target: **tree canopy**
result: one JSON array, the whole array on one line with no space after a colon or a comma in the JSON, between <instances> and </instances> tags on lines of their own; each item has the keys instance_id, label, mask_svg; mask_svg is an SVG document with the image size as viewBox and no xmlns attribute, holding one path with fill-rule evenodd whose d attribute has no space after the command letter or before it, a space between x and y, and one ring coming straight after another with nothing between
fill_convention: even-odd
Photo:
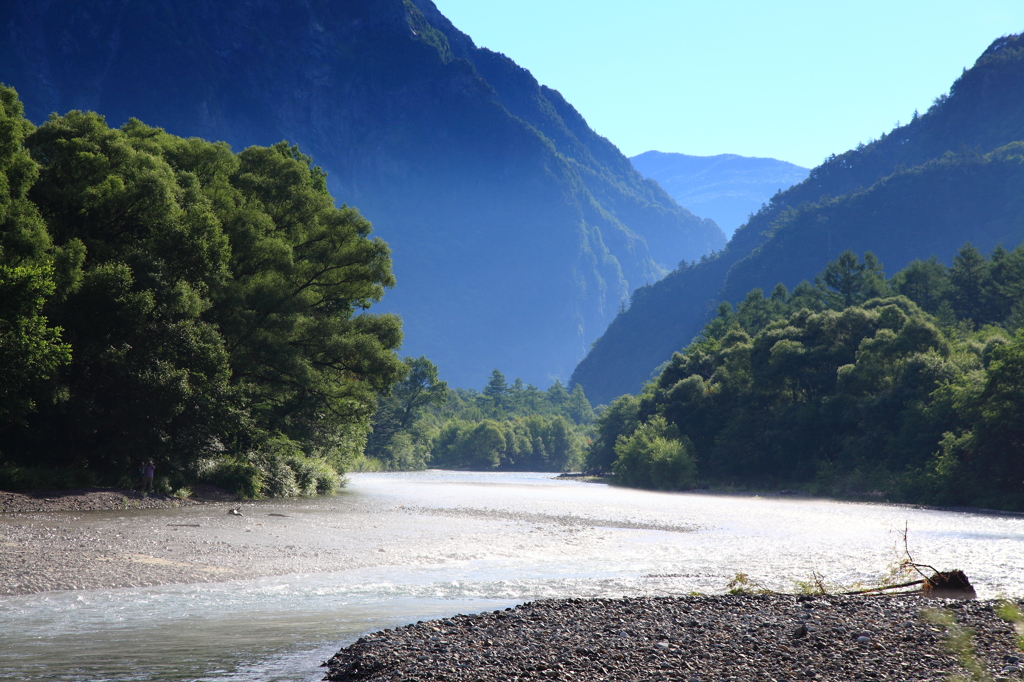
<instances>
[{"instance_id":1,"label":"tree canopy","mask_svg":"<svg viewBox=\"0 0 1024 682\"><path fill-rule=\"evenodd\" d=\"M909 501L1024 509L1024 443L1018 417L1024 413L1024 350L1023 244L1011 251L999 247L987 258L967 242L947 269L935 260L916 261L887 281L877 260L868 252L862 261L850 251L828 264L813 285L804 281L790 292L779 286L767 297L757 288L734 310L726 304L691 345L675 354L639 396L622 396L598 416L587 464L612 471L621 484L657 488L683 488L701 485L802 487L829 495L880 495Z\"/></svg>"},{"instance_id":2,"label":"tree canopy","mask_svg":"<svg viewBox=\"0 0 1024 682\"><path fill-rule=\"evenodd\" d=\"M4 297L2 351L22 375L5 383L0 419L6 435L2 455L9 463L74 469L111 482L128 474L134 461L152 458L165 476L176 481L222 478L228 485L245 478L252 494L293 492L309 466L339 470L361 452L377 398L410 372L394 352L402 338L399 318L366 312L394 283L387 244L370 236L372 226L351 207L336 207L326 188L325 174L294 146L251 147L235 154L225 144L177 137L134 120L114 130L96 113L72 111L35 128L22 118L14 91L3 87L0 159L8 200L0 199L0 287L13 293Z\"/></svg>"}]
</instances>

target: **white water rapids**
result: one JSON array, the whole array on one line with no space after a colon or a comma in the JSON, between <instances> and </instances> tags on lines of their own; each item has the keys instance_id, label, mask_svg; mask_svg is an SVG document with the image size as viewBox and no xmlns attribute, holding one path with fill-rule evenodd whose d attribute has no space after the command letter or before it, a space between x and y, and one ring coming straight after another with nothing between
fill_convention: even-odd
<instances>
[{"instance_id":1,"label":"white water rapids","mask_svg":"<svg viewBox=\"0 0 1024 682\"><path fill-rule=\"evenodd\" d=\"M318 663L366 632L432 618L497 609L537 598L721 593L739 571L773 589L789 590L816 571L833 585L876 580L895 559L906 526L914 558L943 570L959 567L967 573L982 597L1021 596L1024 574L1024 518L1006 515L939 511L874 504L755 497L655 493L554 479L551 474L432 472L356 474L341 495L314 499L259 502L249 508L267 517L244 532L274 551L357 557L343 570L315 570L250 580L109 590L71 590L0 598L0 680L95 680L310 681L322 678ZM115 533L121 527L158 534L178 525L196 538L233 537L218 529L224 509L211 505L170 510L42 515L73 530L76 524ZM13 521L0 514L0 526Z\"/></svg>"}]
</instances>

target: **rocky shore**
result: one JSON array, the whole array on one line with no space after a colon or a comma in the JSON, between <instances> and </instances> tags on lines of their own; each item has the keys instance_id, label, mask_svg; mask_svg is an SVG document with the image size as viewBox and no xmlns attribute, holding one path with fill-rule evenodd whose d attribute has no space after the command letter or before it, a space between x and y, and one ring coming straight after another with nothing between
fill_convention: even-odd
<instances>
[{"instance_id":1,"label":"rocky shore","mask_svg":"<svg viewBox=\"0 0 1024 682\"><path fill-rule=\"evenodd\" d=\"M461 681L576 680L710 682L720 680L794 681L799 680L842 681L860 680L939 681L964 671L959 657L948 650L946 631L926 617L927 610L948 609L961 625L974 629L975 656L994 679L1019 679L1023 655L1016 645L1014 629L996 615L992 601L947 601L915 597L815 597L780 595L707 596L537 601L506 610L420 623L367 635L328 660L326 680L337 682Z\"/></svg>"},{"instance_id":2,"label":"rocky shore","mask_svg":"<svg viewBox=\"0 0 1024 682\"><path fill-rule=\"evenodd\" d=\"M16 492L0 491L0 513L65 512L128 509L147 509L182 506L199 503L195 500L176 498L172 496L152 493L146 494L132 490L105 488L87 488L81 489L46 491Z\"/></svg>"},{"instance_id":3,"label":"rocky shore","mask_svg":"<svg viewBox=\"0 0 1024 682\"><path fill-rule=\"evenodd\" d=\"M233 501L235 497L212 485L199 485L191 497L182 498L156 493L145 493L134 490L114 488L90 488L17 492L0 491L0 513L68 512L163 508L189 506L214 501Z\"/></svg>"}]
</instances>

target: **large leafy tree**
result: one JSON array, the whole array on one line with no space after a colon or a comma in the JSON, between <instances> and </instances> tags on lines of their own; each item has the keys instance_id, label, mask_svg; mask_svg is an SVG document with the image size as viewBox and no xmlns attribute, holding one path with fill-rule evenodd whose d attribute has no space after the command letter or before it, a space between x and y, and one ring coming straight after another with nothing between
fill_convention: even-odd
<instances>
[{"instance_id":1,"label":"large leafy tree","mask_svg":"<svg viewBox=\"0 0 1024 682\"><path fill-rule=\"evenodd\" d=\"M24 118L22 105L13 89L0 86L0 432L19 421L35 408L34 389L70 360L70 347L61 340L61 330L50 325L42 313L44 303L55 291L54 271L51 263L52 248L44 223L36 207L28 198L28 193L38 176L38 167L23 147L24 140L32 131L33 125Z\"/></svg>"},{"instance_id":2,"label":"large leafy tree","mask_svg":"<svg viewBox=\"0 0 1024 682\"><path fill-rule=\"evenodd\" d=\"M398 468L417 468L425 466L428 453L425 443L427 437L419 420L428 408L440 409L448 402L449 394L447 383L439 379L437 367L425 355L418 358L406 357L403 361L408 371L407 377L393 387L390 394L378 398L378 406L373 418L372 431L366 447L366 455L377 459L389 467Z\"/></svg>"},{"instance_id":3,"label":"large leafy tree","mask_svg":"<svg viewBox=\"0 0 1024 682\"><path fill-rule=\"evenodd\" d=\"M180 470L197 457L219 451L235 431L238 400L228 386L229 370L223 341L213 323L203 317L210 306L210 293L227 278L228 245L215 215L195 180L179 177L159 155L136 147L123 131L110 129L99 115L74 111L64 116L54 116L26 139L26 146L42 170L29 196L40 209L56 246L76 255L82 263L82 274L46 307L48 316L63 327L73 350L73 361L54 385L55 399L30 420L30 429L20 435L25 450L39 453L41 463L86 468L110 475L129 470L132 459L151 457Z\"/></svg>"},{"instance_id":4,"label":"large leafy tree","mask_svg":"<svg viewBox=\"0 0 1024 682\"><path fill-rule=\"evenodd\" d=\"M323 455L338 467L362 449L376 398L409 371L393 352L402 339L399 318L365 312L394 282L387 245L370 237L370 224L350 207L337 208L326 189L325 174L293 146L253 147L235 155L226 145L178 138L134 120L114 130L97 114L72 111L33 130L12 104L0 124L0 167L14 191L0 197L1 286L24 293L4 298L22 326L3 325L0 335L35 336L35 372L19 381L35 380L39 410L8 439L8 451L22 461L87 469L109 478L128 472L131 460L154 457L163 471L198 476L216 460L230 459L270 490L295 490L307 455ZM54 325L59 325L74 357L69 366L54 374L67 353ZM5 357L29 347L3 341ZM4 419L16 403L4 393Z\"/></svg>"},{"instance_id":5,"label":"large leafy tree","mask_svg":"<svg viewBox=\"0 0 1024 682\"><path fill-rule=\"evenodd\" d=\"M388 247L382 240L369 238L371 226L354 208L335 208L321 171L294 147L281 143L269 148L250 148L242 152L228 180L236 191L224 213L224 227L231 243L230 278L216 297L212 313L224 335L232 366L233 381L250 393L254 412L266 428L342 458L361 451L377 393L385 392L408 371L393 350L401 344L401 322L396 316L365 313L394 284Z\"/></svg>"}]
</instances>

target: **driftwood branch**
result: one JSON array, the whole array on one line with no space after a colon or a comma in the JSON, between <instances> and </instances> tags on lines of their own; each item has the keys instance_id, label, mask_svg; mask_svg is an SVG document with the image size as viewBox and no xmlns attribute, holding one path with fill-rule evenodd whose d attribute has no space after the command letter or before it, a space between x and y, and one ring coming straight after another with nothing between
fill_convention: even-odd
<instances>
[{"instance_id":1,"label":"driftwood branch","mask_svg":"<svg viewBox=\"0 0 1024 682\"><path fill-rule=\"evenodd\" d=\"M908 587L921 585L925 580L916 580L896 585L890 585L868 588L860 590L844 592L839 593L844 596L866 594L898 589Z\"/></svg>"}]
</instances>

